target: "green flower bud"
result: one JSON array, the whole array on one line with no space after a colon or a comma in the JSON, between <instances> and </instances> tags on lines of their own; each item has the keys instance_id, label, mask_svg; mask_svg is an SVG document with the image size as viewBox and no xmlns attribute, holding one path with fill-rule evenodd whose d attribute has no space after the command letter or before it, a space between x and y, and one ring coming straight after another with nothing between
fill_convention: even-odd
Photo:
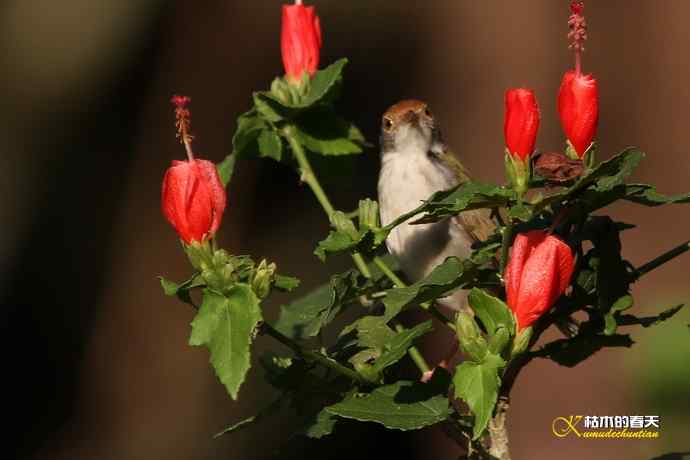
<instances>
[{"instance_id":1,"label":"green flower bud","mask_svg":"<svg viewBox=\"0 0 690 460\"><path fill-rule=\"evenodd\" d=\"M265 298L270 292L271 287L276 269L276 264L272 263L268 264L264 258L256 269L252 278L251 287L259 298Z\"/></svg>"},{"instance_id":2,"label":"green flower bud","mask_svg":"<svg viewBox=\"0 0 690 460\"><path fill-rule=\"evenodd\" d=\"M483 336L473 317L462 311L458 313L456 320L456 334L462 351L469 355L473 360L478 361L482 360L487 353L488 347L486 340Z\"/></svg>"}]
</instances>

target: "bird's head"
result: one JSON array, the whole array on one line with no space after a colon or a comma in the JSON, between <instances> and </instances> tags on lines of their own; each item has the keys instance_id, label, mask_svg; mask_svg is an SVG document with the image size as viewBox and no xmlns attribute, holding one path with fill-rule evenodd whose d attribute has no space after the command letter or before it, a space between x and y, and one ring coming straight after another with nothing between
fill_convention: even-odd
<instances>
[{"instance_id":1,"label":"bird's head","mask_svg":"<svg viewBox=\"0 0 690 460\"><path fill-rule=\"evenodd\" d=\"M418 100L403 100L392 106L385 112L382 118L381 135L381 147L384 154L390 152L417 151L428 152L433 142L438 133L436 123L432 113L426 103Z\"/></svg>"}]
</instances>

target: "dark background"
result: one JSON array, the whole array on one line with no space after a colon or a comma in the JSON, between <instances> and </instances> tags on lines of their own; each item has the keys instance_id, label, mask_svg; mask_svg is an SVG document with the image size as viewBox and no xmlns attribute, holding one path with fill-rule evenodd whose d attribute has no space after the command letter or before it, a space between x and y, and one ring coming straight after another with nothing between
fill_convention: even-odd
<instances>
[{"instance_id":1,"label":"dark background","mask_svg":"<svg viewBox=\"0 0 690 460\"><path fill-rule=\"evenodd\" d=\"M169 98L174 91L191 96L196 150L215 162L229 153L235 117L249 107L251 90L263 89L282 71L279 50L280 1L238 1L6 0L0 7L0 124L4 160L0 173L0 312L7 422L4 458L75 459L262 459L277 451L281 458L377 458L377 446L400 458L450 459L456 453L437 431L429 430L409 436L362 425L320 442L298 441L287 445L291 420L287 415L218 441L209 435L252 412L272 395L258 372L251 372L238 403L231 402L209 368L207 351L186 346L192 311L161 294L155 275L181 280L189 271L175 235L160 215L160 179L172 159L183 158L183 148L176 142ZM375 143L380 114L400 98L415 97L427 100L443 125L445 137L476 177L502 182L503 93L507 87L526 85L535 89L543 112L539 147L556 150L563 142L554 105L561 74L571 65L566 38L567 0L497 1L316 1L324 32L323 64L345 55L350 58L341 110ZM654 330L633 330L633 351L605 351L573 370L540 361L530 366L515 388L509 425L514 459L649 458L690 449L690 337L687 311ZM689 3L681 0L587 1L590 41L583 66L598 77L601 97L600 152L604 158L633 143L650 153L634 179L658 184L661 192L679 193L690 189L690 63ZM314 200L290 169L267 161L240 163L229 193L229 207L218 239L236 252L272 257L284 272L302 277L305 289L324 280L325 269L310 253L328 227ZM650 210L626 204L610 210L617 219L640 224L625 235L625 256L637 265L690 237L690 209L680 206ZM653 414L662 416L661 439L653 441L601 441L553 438L550 426L554 417L571 414L613 415ZM647 276L636 288L637 312L651 312L690 300L690 256L684 257ZM357 160L352 172L326 182L338 208L351 209L359 197L374 196L379 159L373 150ZM262 351L279 347L263 338L257 346ZM443 353L431 343L426 350L432 357ZM266 315L275 317L279 302L273 302ZM329 264L334 271L348 262L340 259Z\"/></svg>"}]
</instances>

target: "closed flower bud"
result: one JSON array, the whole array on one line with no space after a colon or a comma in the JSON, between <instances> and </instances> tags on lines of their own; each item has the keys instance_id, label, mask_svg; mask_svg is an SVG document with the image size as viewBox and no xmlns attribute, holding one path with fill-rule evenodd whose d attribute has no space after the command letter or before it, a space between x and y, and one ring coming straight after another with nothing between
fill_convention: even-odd
<instances>
[{"instance_id":1,"label":"closed flower bud","mask_svg":"<svg viewBox=\"0 0 690 460\"><path fill-rule=\"evenodd\" d=\"M509 89L505 95L505 109L504 130L506 146L509 154L513 157L517 157L524 161L533 153L540 121L540 116L537 101L533 91L523 88Z\"/></svg>"},{"instance_id":2,"label":"closed flower bud","mask_svg":"<svg viewBox=\"0 0 690 460\"><path fill-rule=\"evenodd\" d=\"M479 362L485 357L488 348L486 340L483 336L473 317L467 313L461 311L457 314L456 321L456 334L462 351L468 355L472 359Z\"/></svg>"},{"instance_id":3,"label":"closed flower bud","mask_svg":"<svg viewBox=\"0 0 690 460\"><path fill-rule=\"evenodd\" d=\"M570 283L574 268L574 260L572 252L569 246L558 238L540 230L534 230L517 236L514 242L509 262L506 268L505 281L508 305L513 312L517 320L519 330L528 327L544 313L549 310L559 297L563 294Z\"/></svg>"},{"instance_id":4,"label":"closed flower bud","mask_svg":"<svg viewBox=\"0 0 690 460\"><path fill-rule=\"evenodd\" d=\"M312 77L318 68L320 57L320 50L322 42L320 22L313 6L304 6L300 4L293 5L283 5L282 17L281 49L283 62L288 81L293 84L300 84L302 77L305 72Z\"/></svg>"},{"instance_id":5,"label":"closed flower bud","mask_svg":"<svg viewBox=\"0 0 690 460\"><path fill-rule=\"evenodd\" d=\"M568 140L578 158L582 159L592 143L595 136L598 123L598 92L597 81L590 75L577 74L573 71L569 71L564 76L560 88L558 98L558 109L562 126Z\"/></svg>"},{"instance_id":6,"label":"closed flower bud","mask_svg":"<svg viewBox=\"0 0 690 460\"><path fill-rule=\"evenodd\" d=\"M195 159L188 161L173 161L172 165L165 173L162 188L162 212L184 242L188 244L195 242L201 243L213 237L220 225L226 205L226 193L219 176L216 167L211 161Z\"/></svg>"},{"instance_id":7,"label":"closed flower bud","mask_svg":"<svg viewBox=\"0 0 690 460\"><path fill-rule=\"evenodd\" d=\"M266 297L270 292L271 286L274 279L275 272L277 267L275 263L268 263L264 258L255 271L251 283L252 288L258 297L262 299Z\"/></svg>"}]
</instances>

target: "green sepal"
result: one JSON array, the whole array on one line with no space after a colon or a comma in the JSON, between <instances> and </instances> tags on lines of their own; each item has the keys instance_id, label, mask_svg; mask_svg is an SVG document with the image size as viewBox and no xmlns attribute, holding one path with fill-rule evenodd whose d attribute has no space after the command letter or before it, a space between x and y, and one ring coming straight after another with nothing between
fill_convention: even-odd
<instances>
[{"instance_id":1,"label":"green sepal","mask_svg":"<svg viewBox=\"0 0 690 460\"><path fill-rule=\"evenodd\" d=\"M531 165L530 156L528 156L523 160L516 155L512 155L506 147L504 161L506 170L506 174L515 191L520 195L523 195L528 190L531 177Z\"/></svg>"},{"instance_id":2,"label":"green sepal","mask_svg":"<svg viewBox=\"0 0 690 460\"><path fill-rule=\"evenodd\" d=\"M515 358L528 350L529 344L532 336L533 330L531 326L519 331L514 338L511 353L511 358Z\"/></svg>"}]
</instances>

